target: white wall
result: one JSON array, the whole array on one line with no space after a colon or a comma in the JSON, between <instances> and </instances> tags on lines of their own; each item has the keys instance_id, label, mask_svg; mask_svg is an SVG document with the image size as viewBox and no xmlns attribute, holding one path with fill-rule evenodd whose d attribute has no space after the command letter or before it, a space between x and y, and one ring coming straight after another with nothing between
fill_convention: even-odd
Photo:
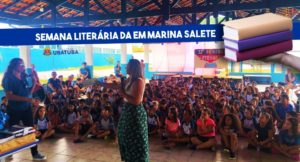
<instances>
[{"instance_id":1,"label":"white wall","mask_svg":"<svg viewBox=\"0 0 300 162\"><path fill-rule=\"evenodd\" d=\"M187 43L174 43L154 44L150 44L149 46L150 50L149 59L150 67L151 65L153 71L172 72L194 72L194 50L197 49L218 49L223 48L223 44L219 42L202 42L200 43L191 42Z\"/></svg>"}]
</instances>

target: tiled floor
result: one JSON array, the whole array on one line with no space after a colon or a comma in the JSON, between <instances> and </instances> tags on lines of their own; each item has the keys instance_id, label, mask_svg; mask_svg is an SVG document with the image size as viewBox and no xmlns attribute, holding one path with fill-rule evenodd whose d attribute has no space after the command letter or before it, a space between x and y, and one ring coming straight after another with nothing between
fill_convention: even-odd
<instances>
[{"instance_id":1,"label":"tiled floor","mask_svg":"<svg viewBox=\"0 0 300 162\"><path fill-rule=\"evenodd\" d=\"M55 139L51 139L43 142L39 144L39 150L47 156L47 162L120 162L120 156L118 151L118 147L112 144L111 141L88 139L88 141L84 143L76 144L72 144L72 137L69 135L58 135ZM280 155L268 154L246 149L247 144L244 140L240 141L238 154L236 160L230 160L228 154L218 149L214 152L208 150L198 151L189 150L184 146L179 146L175 148L170 150L166 150L161 146L160 141L155 139L154 140L150 139L150 156L151 162L292 162L292 161ZM30 149L25 151L18 153L14 155L12 160L6 159L7 162L26 162L31 161Z\"/></svg>"}]
</instances>

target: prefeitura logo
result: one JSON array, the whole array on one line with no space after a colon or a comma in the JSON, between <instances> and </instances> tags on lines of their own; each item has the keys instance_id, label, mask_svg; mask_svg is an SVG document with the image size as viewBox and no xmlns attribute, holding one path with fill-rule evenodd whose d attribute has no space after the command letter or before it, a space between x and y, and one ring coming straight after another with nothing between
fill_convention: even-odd
<instances>
[{"instance_id":1,"label":"prefeitura logo","mask_svg":"<svg viewBox=\"0 0 300 162\"><path fill-rule=\"evenodd\" d=\"M70 55L79 54L79 51L75 49L71 49L59 50L52 50L48 47L46 47L45 49L44 47L43 55L47 56L54 55Z\"/></svg>"},{"instance_id":2,"label":"prefeitura logo","mask_svg":"<svg viewBox=\"0 0 300 162\"><path fill-rule=\"evenodd\" d=\"M51 49L48 47L47 46L44 50L44 51L43 55L48 56L52 55L51 54Z\"/></svg>"}]
</instances>

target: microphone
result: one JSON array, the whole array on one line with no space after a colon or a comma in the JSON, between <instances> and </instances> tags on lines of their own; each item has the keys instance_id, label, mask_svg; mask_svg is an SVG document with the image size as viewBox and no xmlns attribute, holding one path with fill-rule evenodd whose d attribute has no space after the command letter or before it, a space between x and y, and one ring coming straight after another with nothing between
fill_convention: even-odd
<instances>
[{"instance_id":1,"label":"microphone","mask_svg":"<svg viewBox=\"0 0 300 162\"><path fill-rule=\"evenodd\" d=\"M31 75L30 75L26 73L24 71L21 75L23 81L27 88L29 88L33 87L34 81Z\"/></svg>"}]
</instances>

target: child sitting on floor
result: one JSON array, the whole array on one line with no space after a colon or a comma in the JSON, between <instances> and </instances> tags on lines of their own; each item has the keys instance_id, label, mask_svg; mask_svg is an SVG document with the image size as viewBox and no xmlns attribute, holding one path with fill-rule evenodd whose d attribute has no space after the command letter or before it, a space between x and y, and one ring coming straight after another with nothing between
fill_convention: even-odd
<instances>
[{"instance_id":1,"label":"child sitting on floor","mask_svg":"<svg viewBox=\"0 0 300 162\"><path fill-rule=\"evenodd\" d=\"M279 152L282 154L295 160L298 161L300 160L299 152L300 146L300 135L298 131L298 122L297 118L287 118L284 123L283 128L280 132L278 141L274 142L273 144L273 148L274 150Z\"/></svg>"},{"instance_id":2,"label":"child sitting on floor","mask_svg":"<svg viewBox=\"0 0 300 162\"><path fill-rule=\"evenodd\" d=\"M247 107L244 112L244 118L242 120L242 126L243 132L243 136L249 138L253 135L250 134L254 132L256 123L257 123L255 118L254 115L254 111L251 107Z\"/></svg>"},{"instance_id":3,"label":"child sitting on floor","mask_svg":"<svg viewBox=\"0 0 300 162\"><path fill-rule=\"evenodd\" d=\"M166 99L162 99L159 104L159 108L156 112L157 116L158 114L160 125L160 129L164 129L165 125L165 119L167 118L168 114L167 102Z\"/></svg>"},{"instance_id":4,"label":"child sitting on floor","mask_svg":"<svg viewBox=\"0 0 300 162\"><path fill-rule=\"evenodd\" d=\"M105 106L103 110L102 109L101 114L98 120L93 126L94 130L93 128L92 134L96 136L98 138L102 138L106 139L108 137L113 137L114 135L114 122L113 118L111 114L110 106Z\"/></svg>"},{"instance_id":5,"label":"child sitting on floor","mask_svg":"<svg viewBox=\"0 0 300 162\"><path fill-rule=\"evenodd\" d=\"M192 111L190 110L184 110L183 115L183 120L181 124L181 128L180 135L179 134L178 138L172 138L168 139L169 142L175 144L180 143L185 144L189 144L192 136L195 134L196 130L196 124L194 120L192 118Z\"/></svg>"},{"instance_id":6,"label":"child sitting on floor","mask_svg":"<svg viewBox=\"0 0 300 162\"><path fill-rule=\"evenodd\" d=\"M51 123L51 124L54 130L55 128L55 131L58 127L61 121L60 118L59 114L58 109L54 104L50 104L47 109L48 110L47 113L48 118Z\"/></svg>"},{"instance_id":7,"label":"child sitting on floor","mask_svg":"<svg viewBox=\"0 0 300 162\"><path fill-rule=\"evenodd\" d=\"M154 106L150 106L150 109L148 111L147 124L148 122L148 133L149 135L153 135L158 134L160 125L159 123L159 119L155 112L156 112L156 108L155 110Z\"/></svg>"},{"instance_id":8,"label":"child sitting on floor","mask_svg":"<svg viewBox=\"0 0 300 162\"><path fill-rule=\"evenodd\" d=\"M190 137L194 135L196 131L196 124L192 117L193 117L193 114L191 110L185 110L183 113L183 120L181 124L181 126L183 137L181 140L181 141L188 142L190 141ZM188 139L189 140L184 140L184 139Z\"/></svg>"},{"instance_id":9,"label":"child sitting on floor","mask_svg":"<svg viewBox=\"0 0 300 162\"><path fill-rule=\"evenodd\" d=\"M209 109L205 108L206 109L203 109L200 117L197 121L196 123L197 125L197 136L191 138L191 141L194 146L191 148L196 149L205 149L210 148L213 150L214 150L216 143L216 138L215 140L216 133L216 129L215 131L216 125L214 121L210 116L211 116L211 113Z\"/></svg>"},{"instance_id":10,"label":"child sitting on floor","mask_svg":"<svg viewBox=\"0 0 300 162\"><path fill-rule=\"evenodd\" d=\"M260 150L267 152L270 152L270 149L272 145L272 142L275 131L274 130L274 126L270 114L264 112L260 114L258 124L254 127L256 127L255 132L249 141L249 143L248 147L251 148L255 148L259 151Z\"/></svg>"},{"instance_id":11,"label":"child sitting on floor","mask_svg":"<svg viewBox=\"0 0 300 162\"><path fill-rule=\"evenodd\" d=\"M81 115L77 122L76 121L75 128L75 138L73 142L75 143L79 143L84 142L87 136L91 133L93 129L92 124L93 126L93 121L91 116L88 110L88 107L84 107L81 111Z\"/></svg>"},{"instance_id":12,"label":"child sitting on floor","mask_svg":"<svg viewBox=\"0 0 300 162\"><path fill-rule=\"evenodd\" d=\"M40 140L45 140L45 139L50 137L54 135L55 131L52 127L51 123L48 119L46 115L46 108L44 106L40 106L37 111L34 122L34 126L36 130L36 134L37 138L42 139Z\"/></svg>"},{"instance_id":13,"label":"child sitting on floor","mask_svg":"<svg viewBox=\"0 0 300 162\"><path fill-rule=\"evenodd\" d=\"M240 130L239 125L237 121L238 119L235 115L231 114L226 114L221 122L220 132L222 141L224 146L224 150L230 152L230 157L231 159L235 159L235 152L237 151L238 139L238 135L237 135Z\"/></svg>"},{"instance_id":14,"label":"child sitting on floor","mask_svg":"<svg viewBox=\"0 0 300 162\"><path fill-rule=\"evenodd\" d=\"M75 128L75 124L78 117L79 117L77 111L76 112L75 107L72 103L68 105L68 108L63 118L64 118L64 123L58 126L59 130L66 133L74 133Z\"/></svg>"},{"instance_id":15,"label":"child sitting on floor","mask_svg":"<svg viewBox=\"0 0 300 162\"><path fill-rule=\"evenodd\" d=\"M165 121L165 131L163 135L163 138L168 140L165 143L165 147L168 148L169 148L176 145L172 142L169 142L170 139L177 138L179 136L180 128L180 121L177 114L176 108L173 107L169 109L168 117Z\"/></svg>"}]
</instances>

